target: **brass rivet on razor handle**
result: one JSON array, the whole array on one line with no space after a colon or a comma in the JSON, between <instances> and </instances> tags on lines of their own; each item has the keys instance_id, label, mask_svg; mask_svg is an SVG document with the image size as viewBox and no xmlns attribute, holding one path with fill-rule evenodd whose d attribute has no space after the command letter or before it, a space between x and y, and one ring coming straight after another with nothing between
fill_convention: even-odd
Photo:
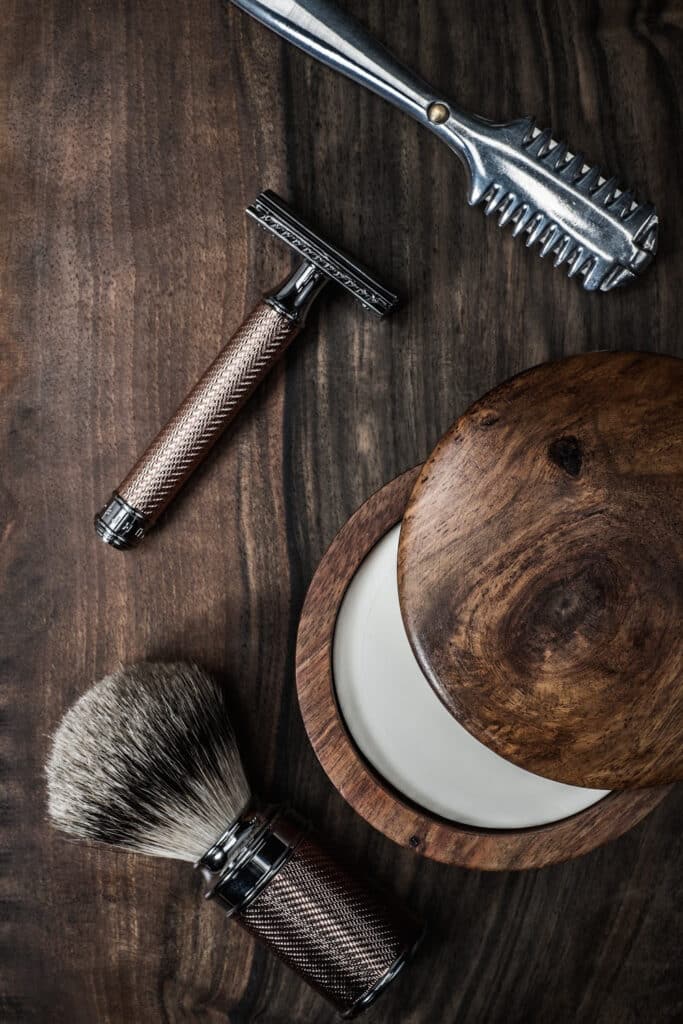
<instances>
[{"instance_id":1,"label":"brass rivet on razor handle","mask_svg":"<svg viewBox=\"0 0 683 1024\"><path fill-rule=\"evenodd\" d=\"M366 309L381 317L395 310L398 297L386 289L359 264L299 220L283 200L271 191L264 191L246 211L258 224L284 241L303 258L296 270L251 312L150 445L95 518L96 531L103 541L121 550L137 545L161 514L302 327L311 304L330 279L346 288Z\"/></svg>"}]
</instances>

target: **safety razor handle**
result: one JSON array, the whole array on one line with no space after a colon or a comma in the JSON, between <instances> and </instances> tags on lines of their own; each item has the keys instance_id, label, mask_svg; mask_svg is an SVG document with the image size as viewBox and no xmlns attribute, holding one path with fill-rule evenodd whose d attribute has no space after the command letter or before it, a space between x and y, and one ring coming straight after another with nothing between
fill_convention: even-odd
<instances>
[{"instance_id":1,"label":"safety razor handle","mask_svg":"<svg viewBox=\"0 0 683 1024\"><path fill-rule=\"evenodd\" d=\"M109 503L96 519L96 526L101 536L117 547L133 547L165 509L245 403L272 366L282 355L300 329L301 323L264 301L256 306L189 393L175 413L153 440L116 490ZM103 535L108 530L115 536Z\"/></svg>"}]
</instances>

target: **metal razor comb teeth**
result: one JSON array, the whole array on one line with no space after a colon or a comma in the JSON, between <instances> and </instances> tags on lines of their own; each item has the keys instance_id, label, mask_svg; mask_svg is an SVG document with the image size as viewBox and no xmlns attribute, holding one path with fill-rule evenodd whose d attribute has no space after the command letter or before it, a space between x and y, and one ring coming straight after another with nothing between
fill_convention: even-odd
<instances>
[{"instance_id":1,"label":"metal razor comb teeth","mask_svg":"<svg viewBox=\"0 0 683 1024\"><path fill-rule=\"evenodd\" d=\"M481 201L486 217L496 212L499 214L498 223L501 228L511 223L513 238L525 232L527 248L538 242L540 245L539 256L544 259L550 252L554 254L553 266L558 267L563 263L567 263L569 277L590 275L596 268L600 257L588 250L541 211L520 200L518 196L511 192L506 192L504 187L495 182L484 194Z\"/></svg>"},{"instance_id":2,"label":"metal razor comb teeth","mask_svg":"<svg viewBox=\"0 0 683 1024\"><path fill-rule=\"evenodd\" d=\"M612 261L557 223L541 209L525 200L519 193L508 189L501 182L493 181L478 200L487 216L497 213L499 227L511 224L513 238L526 233L526 246L540 245L539 254L542 259L552 253L555 268L566 263L569 277L583 277L585 288L605 291L628 281L654 256L657 248L658 221L654 207L649 203L638 203L632 191L620 188L616 176L606 177L597 166L586 163L583 154L570 151L566 143L553 138L550 130L540 130L531 119L527 131L521 143L523 150L556 175L563 182L623 223L642 255L632 269L619 265L611 265Z\"/></svg>"},{"instance_id":3,"label":"metal razor comb teeth","mask_svg":"<svg viewBox=\"0 0 683 1024\"><path fill-rule=\"evenodd\" d=\"M469 179L468 203L473 206L483 202L487 214L498 211L501 226L511 222L515 235L526 232L528 246L540 241L542 256L553 253L556 265L567 264L570 276L579 278L587 291L607 291L635 280L654 258L657 242L657 216L651 204L637 204L632 192L620 189L615 179L606 177L546 131L540 131L530 116L502 123L465 111L396 60L366 29L330 0L232 0L237 5L290 42L394 104L438 136L465 164Z\"/></svg>"}]
</instances>

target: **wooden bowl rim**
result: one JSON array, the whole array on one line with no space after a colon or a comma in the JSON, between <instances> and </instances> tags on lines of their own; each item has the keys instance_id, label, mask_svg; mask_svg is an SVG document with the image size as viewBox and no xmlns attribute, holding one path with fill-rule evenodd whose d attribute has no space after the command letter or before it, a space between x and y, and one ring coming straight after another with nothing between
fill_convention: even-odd
<instances>
[{"instance_id":1,"label":"wooden bowl rim","mask_svg":"<svg viewBox=\"0 0 683 1024\"><path fill-rule=\"evenodd\" d=\"M552 824L516 830L483 830L451 822L411 803L382 778L360 753L342 718L335 695L332 665L332 648L337 615L348 585L370 550L401 519L421 467L414 467L389 482L363 503L339 531L320 562L309 587L300 618L296 648L296 686L303 721L314 752L332 784L355 811L373 827L398 844L439 862L486 870L503 870L536 868L580 856L628 831L660 803L672 786L615 791L585 810Z\"/></svg>"}]
</instances>

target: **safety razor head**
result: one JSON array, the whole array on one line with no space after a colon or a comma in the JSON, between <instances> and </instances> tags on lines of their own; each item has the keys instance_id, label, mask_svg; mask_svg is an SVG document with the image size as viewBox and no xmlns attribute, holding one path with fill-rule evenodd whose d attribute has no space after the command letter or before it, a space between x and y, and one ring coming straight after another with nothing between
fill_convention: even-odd
<instances>
[{"instance_id":1,"label":"safety razor head","mask_svg":"<svg viewBox=\"0 0 683 1024\"><path fill-rule=\"evenodd\" d=\"M343 252L336 246L323 238L309 226L299 219L287 204L271 190L265 190L245 211L263 228L281 239L326 278L340 284L358 300L363 307L380 317L384 317L393 311L398 304L398 296L386 288L358 262Z\"/></svg>"}]
</instances>

